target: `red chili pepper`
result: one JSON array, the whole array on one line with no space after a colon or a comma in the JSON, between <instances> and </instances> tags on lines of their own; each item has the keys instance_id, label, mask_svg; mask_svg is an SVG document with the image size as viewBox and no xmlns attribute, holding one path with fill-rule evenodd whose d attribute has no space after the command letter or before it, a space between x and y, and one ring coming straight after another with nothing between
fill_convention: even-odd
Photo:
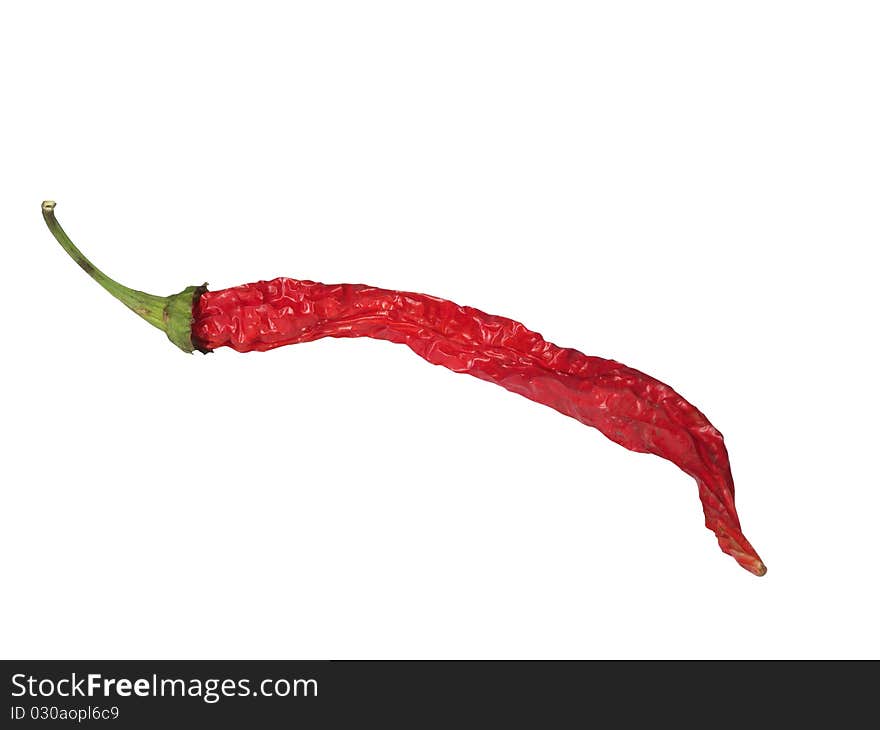
<instances>
[{"instance_id":1,"label":"red chili pepper","mask_svg":"<svg viewBox=\"0 0 880 730\"><path fill-rule=\"evenodd\" d=\"M429 362L494 383L598 429L611 440L633 451L655 454L672 462L696 480L707 527L716 534L721 549L754 575L765 575L766 567L742 533L734 502L734 485L723 437L700 411L664 383L620 363L554 345L516 321L431 296L350 284L328 285L284 277L212 292L203 287L190 287L172 297L156 297L121 286L94 267L71 242L55 219L53 201L43 202L44 219L57 240L88 274L144 319L166 332L171 340L184 351L209 351L226 345L240 352L261 351L327 337L369 337L404 344Z\"/></svg>"}]
</instances>

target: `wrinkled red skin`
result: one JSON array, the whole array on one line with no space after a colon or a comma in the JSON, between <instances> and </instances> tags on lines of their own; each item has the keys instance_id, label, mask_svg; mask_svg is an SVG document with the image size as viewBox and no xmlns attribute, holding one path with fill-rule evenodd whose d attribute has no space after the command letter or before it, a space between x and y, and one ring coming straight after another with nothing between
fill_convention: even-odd
<instances>
[{"instance_id":1,"label":"wrinkled red skin","mask_svg":"<svg viewBox=\"0 0 880 730\"><path fill-rule=\"evenodd\" d=\"M208 351L226 345L240 352L261 351L327 337L369 337L404 344L431 363L486 380L552 408L602 432L606 437L630 450L654 454L672 462L697 481L707 527L716 534L721 549L753 574L763 575L767 569L741 531L734 503L734 486L723 438L702 413L668 386L623 364L554 345L515 321L427 295L349 284L327 285L284 277L202 294L194 306L193 343Z\"/></svg>"}]
</instances>

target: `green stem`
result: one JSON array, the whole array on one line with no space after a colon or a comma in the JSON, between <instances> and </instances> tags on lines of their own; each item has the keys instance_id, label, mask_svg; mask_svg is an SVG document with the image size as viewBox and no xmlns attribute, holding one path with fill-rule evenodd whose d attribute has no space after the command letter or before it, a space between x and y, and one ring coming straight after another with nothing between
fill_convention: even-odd
<instances>
[{"instance_id":1,"label":"green stem","mask_svg":"<svg viewBox=\"0 0 880 730\"><path fill-rule=\"evenodd\" d=\"M71 240L57 221L54 211L56 205L54 201L43 201L42 206L43 217L50 231L62 247L87 274L113 296L146 321L165 332L172 342L186 352L191 352L195 349L206 352L192 341L193 307L199 296L206 291L206 285L188 287L178 294L162 297L135 290L118 283L93 265Z\"/></svg>"}]
</instances>

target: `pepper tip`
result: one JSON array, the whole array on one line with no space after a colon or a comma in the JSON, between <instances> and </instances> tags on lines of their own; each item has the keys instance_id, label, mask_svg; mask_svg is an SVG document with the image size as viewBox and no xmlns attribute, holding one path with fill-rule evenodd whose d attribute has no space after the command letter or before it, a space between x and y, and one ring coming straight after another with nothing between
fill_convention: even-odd
<instances>
[{"instance_id":1,"label":"pepper tip","mask_svg":"<svg viewBox=\"0 0 880 730\"><path fill-rule=\"evenodd\" d=\"M761 559L756 556L734 555L735 558L742 567L749 572L758 577L764 576L767 572L767 568Z\"/></svg>"},{"instance_id":2,"label":"pepper tip","mask_svg":"<svg viewBox=\"0 0 880 730\"><path fill-rule=\"evenodd\" d=\"M52 200L45 200L42 204L42 210L45 212L53 211L56 205L56 202Z\"/></svg>"}]
</instances>

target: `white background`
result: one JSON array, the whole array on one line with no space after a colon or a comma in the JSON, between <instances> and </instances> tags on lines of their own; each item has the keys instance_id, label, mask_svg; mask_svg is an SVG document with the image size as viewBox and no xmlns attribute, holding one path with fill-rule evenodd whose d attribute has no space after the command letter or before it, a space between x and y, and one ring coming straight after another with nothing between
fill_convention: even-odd
<instances>
[{"instance_id":1,"label":"white background","mask_svg":"<svg viewBox=\"0 0 880 730\"><path fill-rule=\"evenodd\" d=\"M3 367L0 653L6 658L878 657L877 273L880 185L880 25L876 3L164 2L45 2L4 5L0 24ZM259 354L184 355L86 278L53 241L39 215L43 198L57 199L59 221L97 265L126 284L165 295L207 280L214 289L278 275L424 291L520 320L558 344L621 360L666 381L701 408L727 437L743 528L770 568L759 580L722 554L704 524L694 482L666 461L628 452L575 421L489 384L430 366L403 347L366 340L330 340Z\"/></svg>"}]
</instances>

